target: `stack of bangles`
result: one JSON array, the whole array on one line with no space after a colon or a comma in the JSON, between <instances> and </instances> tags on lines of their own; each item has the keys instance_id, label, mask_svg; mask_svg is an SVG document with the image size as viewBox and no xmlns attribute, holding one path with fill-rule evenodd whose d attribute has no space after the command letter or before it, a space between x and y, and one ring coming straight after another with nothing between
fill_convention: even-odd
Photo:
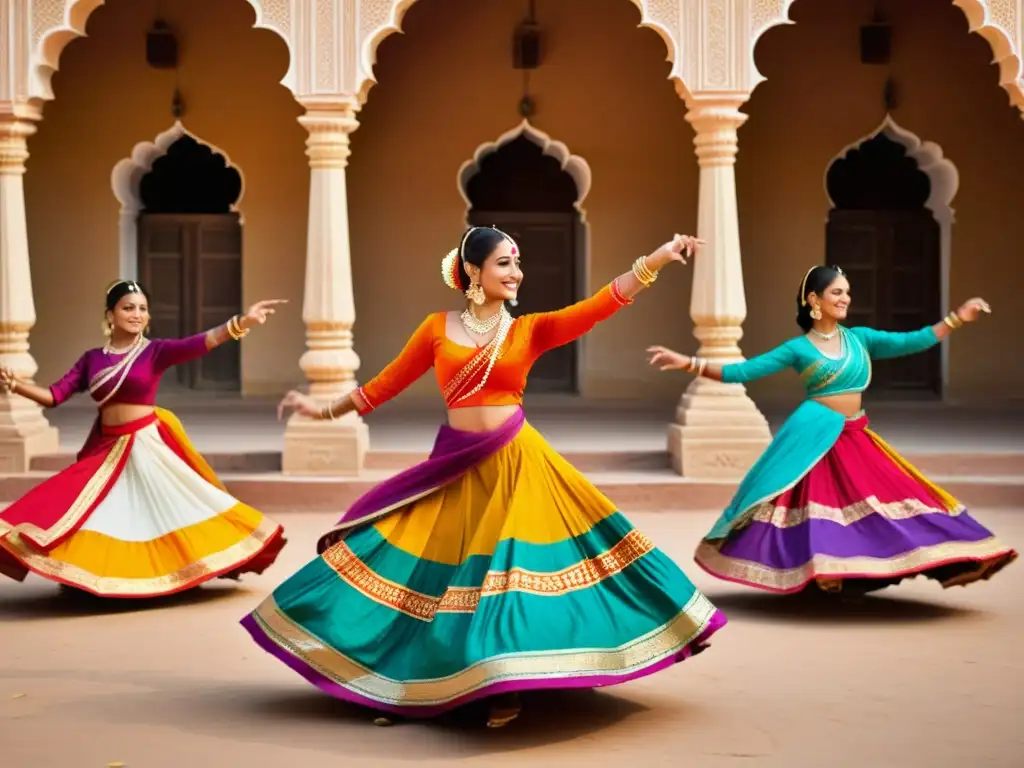
<instances>
[{"instance_id":1,"label":"stack of bangles","mask_svg":"<svg viewBox=\"0 0 1024 768\"><path fill-rule=\"evenodd\" d=\"M321 410L321 420L336 420L336 417L333 411L333 403L326 406Z\"/></svg>"},{"instance_id":2,"label":"stack of bangles","mask_svg":"<svg viewBox=\"0 0 1024 768\"><path fill-rule=\"evenodd\" d=\"M689 357L689 363L686 369L688 372L692 372L696 371L696 375L699 377L703 376L703 375L708 363L705 359L697 357Z\"/></svg>"},{"instance_id":3,"label":"stack of bangles","mask_svg":"<svg viewBox=\"0 0 1024 768\"><path fill-rule=\"evenodd\" d=\"M228 333L234 341L238 341L248 334L250 330L241 328L238 316L237 315L230 318L226 325Z\"/></svg>"},{"instance_id":4,"label":"stack of bangles","mask_svg":"<svg viewBox=\"0 0 1024 768\"><path fill-rule=\"evenodd\" d=\"M658 275L657 271L653 271L647 267L646 256L641 256L636 259L632 266L632 272L639 282L646 287L651 286L656 280Z\"/></svg>"},{"instance_id":5,"label":"stack of bangles","mask_svg":"<svg viewBox=\"0 0 1024 768\"><path fill-rule=\"evenodd\" d=\"M958 329L964 325L963 321L955 311L951 311L947 316L943 318L943 322L952 330Z\"/></svg>"}]
</instances>

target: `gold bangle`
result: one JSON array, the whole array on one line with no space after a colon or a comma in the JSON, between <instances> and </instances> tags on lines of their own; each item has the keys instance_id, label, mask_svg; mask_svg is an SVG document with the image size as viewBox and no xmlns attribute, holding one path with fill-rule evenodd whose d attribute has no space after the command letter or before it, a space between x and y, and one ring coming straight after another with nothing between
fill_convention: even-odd
<instances>
[{"instance_id":1,"label":"gold bangle","mask_svg":"<svg viewBox=\"0 0 1024 768\"><path fill-rule=\"evenodd\" d=\"M649 269L646 265L646 256L641 256L636 259L632 266L632 272L641 284L648 288L657 278L657 273Z\"/></svg>"},{"instance_id":2,"label":"gold bangle","mask_svg":"<svg viewBox=\"0 0 1024 768\"><path fill-rule=\"evenodd\" d=\"M955 311L952 311L943 319L951 329L955 330L963 326L964 322Z\"/></svg>"},{"instance_id":3,"label":"gold bangle","mask_svg":"<svg viewBox=\"0 0 1024 768\"><path fill-rule=\"evenodd\" d=\"M708 363L705 359L701 359L699 369L697 373L697 377L701 377L703 376Z\"/></svg>"},{"instance_id":4,"label":"gold bangle","mask_svg":"<svg viewBox=\"0 0 1024 768\"><path fill-rule=\"evenodd\" d=\"M241 326L237 315L231 317L227 323L227 331L233 340L238 341L245 337L249 333L249 329L243 329Z\"/></svg>"},{"instance_id":5,"label":"gold bangle","mask_svg":"<svg viewBox=\"0 0 1024 768\"><path fill-rule=\"evenodd\" d=\"M333 411L332 404L328 404L322 408L321 413L322 420L331 420L333 421L337 419Z\"/></svg>"}]
</instances>

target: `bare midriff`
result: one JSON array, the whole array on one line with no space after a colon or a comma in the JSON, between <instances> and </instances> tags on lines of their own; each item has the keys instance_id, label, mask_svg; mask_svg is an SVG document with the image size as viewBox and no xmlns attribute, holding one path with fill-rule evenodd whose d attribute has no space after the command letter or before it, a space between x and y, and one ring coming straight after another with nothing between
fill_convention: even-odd
<instances>
[{"instance_id":1,"label":"bare midriff","mask_svg":"<svg viewBox=\"0 0 1024 768\"><path fill-rule=\"evenodd\" d=\"M101 423L108 426L118 426L144 418L154 411L154 406L147 405L115 403L105 406L100 413Z\"/></svg>"},{"instance_id":2,"label":"bare midriff","mask_svg":"<svg viewBox=\"0 0 1024 768\"><path fill-rule=\"evenodd\" d=\"M842 394L812 398L813 400L841 414L848 418L852 418L857 415L862 409L862 393L847 393Z\"/></svg>"},{"instance_id":3,"label":"bare midriff","mask_svg":"<svg viewBox=\"0 0 1024 768\"><path fill-rule=\"evenodd\" d=\"M521 406L515 405L495 405L491 406L473 406L448 409L448 424L454 429L461 431L477 433L489 432L499 429L516 411Z\"/></svg>"}]
</instances>

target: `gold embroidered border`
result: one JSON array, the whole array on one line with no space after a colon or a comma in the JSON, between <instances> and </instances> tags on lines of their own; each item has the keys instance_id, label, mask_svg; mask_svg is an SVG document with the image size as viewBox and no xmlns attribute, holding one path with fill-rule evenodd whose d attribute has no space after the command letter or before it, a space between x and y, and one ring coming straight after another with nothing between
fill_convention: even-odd
<instances>
[{"instance_id":1,"label":"gold embroidered border","mask_svg":"<svg viewBox=\"0 0 1024 768\"><path fill-rule=\"evenodd\" d=\"M794 508L778 506L770 502L763 503L754 509L750 518L751 522L765 523L781 529L791 528L813 520L827 520L847 527L874 514L892 520L904 520L927 514L934 514L946 516L958 516L964 512L966 508L959 506L952 510L932 506L916 498L905 499L900 501L882 503L874 496L868 496L863 500L841 508L812 502L804 506Z\"/></svg>"},{"instance_id":2,"label":"gold embroidered border","mask_svg":"<svg viewBox=\"0 0 1024 768\"><path fill-rule=\"evenodd\" d=\"M636 672L678 653L706 631L717 608L702 594L696 591L682 611L665 624L646 634L619 647L605 650L581 649L507 654L482 661L447 677L400 681L382 676L349 658L295 623L279 608L272 597L268 597L251 615L270 640L328 678L362 696L377 702L411 707L443 704L497 682L519 678L542 679L549 678L560 679L596 675L620 676Z\"/></svg>"},{"instance_id":3,"label":"gold embroidered border","mask_svg":"<svg viewBox=\"0 0 1024 768\"><path fill-rule=\"evenodd\" d=\"M989 560L1011 555L1013 550L992 537L976 542L949 542L919 548L892 558L876 558L863 556L846 558L824 555L814 555L806 564L790 569L775 569L757 562L730 557L723 554L712 544L703 541L697 548L695 560L714 575L743 583L759 585L776 591L791 591L817 577L846 577L885 578L912 571L919 571L957 560Z\"/></svg>"},{"instance_id":4,"label":"gold embroidered border","mask_svg":"<svg viewBox=\"0 0 1024 768\"><path fill-rule=\"evenodd\" d=\"M114 473L134 438L134 433L118 437L99 468L89 480L74 502L56 524L45 530L31 523L23 523L13 526L0 519L0 539L5 538L16 542L22 534L31 534L41 547L45 547L64 536L95 503L99 495L113 478Z\"/></svg>"},{"instance_id":5,"label":"gold embroidered border","mask_svg":"<svg viewBox=\"0 0 1024 768\"><path fill-rule=\"evenodd\" d=\"M249 536L231 547L189 565L174 573L147 579L130 579L97 576L79 567L58 561L28 548L19 540L0 539L0 545L26 567L45 577L54 577L72 585L103 596L148 597L179 591L202 583L212 578L213 574L231 571L235 567L242 565L262 551L281 526L265 518Z\"/></svg>"},{"instance_id":6,"label":"gold embroidered border","mask_svg":"<svg viewBox=\"0 0 1024 768\"><path fill-rule=\"evenodd\" d=\"M489 571L480 587L449 587L440 598L424 594L380 576L368 566L342 541L325 551L322 557L342 580L371 600L422 621L431 621L437 613L471 613L475 611L481 598L512 592L521 592L545 596L557 596L592 587L603 580L620 572L654 549L654 544L646 535L634 529L607 552L552 573L542 573L516 568L506 571Z\"/></svg>"}]
</instances>

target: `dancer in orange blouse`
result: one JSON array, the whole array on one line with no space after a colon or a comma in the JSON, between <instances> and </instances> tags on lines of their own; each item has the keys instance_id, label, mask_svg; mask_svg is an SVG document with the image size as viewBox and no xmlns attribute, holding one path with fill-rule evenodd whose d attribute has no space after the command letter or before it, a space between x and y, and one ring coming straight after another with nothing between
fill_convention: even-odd
<instances>
[{"instance_id":1,"label":"dancer in orange blouse","mask_svg":"<svg viewBox=\"0 0 1024 768\"><path fill-rule=\"evenodd\" d=\"M260 645L328 694L388 713L377 721L387 725L391 714L427 718L475 699L490 698L489 727L501 727L519 715L518 690L606 686L651 674L702 650L726 619L689 581L682 571L526 423L520 404L531 365L546 351L578 338L626 305L669 264L693 253L700 241L678 235L589 298L563 310L512 318L504 303L515 300L523 276L517 243L494 227L470 228L441 264L444 282L467 297L466 310L428 315L398 357L369 383L324 408L298 391L289 393L280 405L311 418L334 419L354 410L366 414L394 397L433 367L448 408L448 425L442 426L429 459L366 493L318 543L319 556L281 586L242 622Z\"/></svg>"}]
</instances>

